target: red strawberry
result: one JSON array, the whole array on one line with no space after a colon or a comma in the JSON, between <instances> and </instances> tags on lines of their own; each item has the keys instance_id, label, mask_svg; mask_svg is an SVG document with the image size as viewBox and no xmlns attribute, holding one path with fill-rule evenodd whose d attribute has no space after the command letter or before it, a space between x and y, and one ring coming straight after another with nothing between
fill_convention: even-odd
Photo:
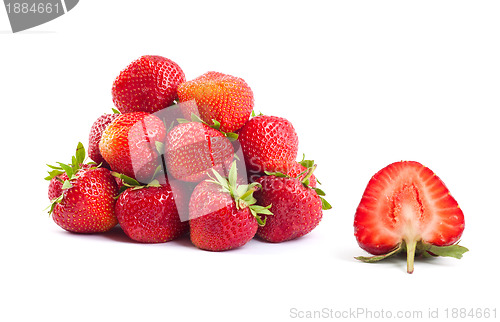
<instances>
[{"instance_id":1,"label":"red strawberry","mask_svg":"<svg viewBox=\"0 0 500 322\"><path fill-rule=\"evenodd\" d=\"M176 204L183 204L186 196L175 194L168 183L161 185L156 181L145 186L140 186L137 181L135 186L124 191L120 196L116 204L115 210L118 221L124 232L133 240L144 243L157 243L166 242L177 238L186 232L189 226L187 221L181 222Z\"/></svg>"},{"instance_id":2,"label":"red strawberry","mask_svg":"<svg viewBox=\"0 0 500 322\"><path fill-rule=\"evenodd\" d=\"M267 175L272 174L284 174L285 176L299 179L301 182L306 176L308 171L308 167L304 166L301 162L295 161L288 161L282 165L278 167L273 171L268 171ZM309 178L308 186L312 188L316 188L317 184L317 179L313 173ZM263 175L261 174L253 174L251 180L251 181L255 181ZM313 161L305 160L305 162L311 162ZM311 167L311 165L308 166Z\"/></svg>"},{"instance_id":3,"label":"red strawberry","mask_svg":"<svg viewBox=\"0 0 500 322\"><path fill-rule=\"evenodd\" d=\"M89 137L88 154L91 159L98 164L102 164L103 167L109 167L109 166L102 156L99 150L99 143L101 139L103 132L110 123L120 115L118 114L104 114L97 119L93 124L90 131Z\"/></svg>"},{"instance_id":4,"label":"red strawberry","mask_svg":"<svg viewBox=\"0 0 500 322\"><path fill-rule=\"evenodd\" d=\"M54 221L61 227L66 230L79 233L91 233L104 232L109 230L117 224L117 220L114 211L115 200L118 190L115 180L108 169L102 168L91 168L87 166L83 167L79 166L85 158L85 152L81 143L79 143L76 156L72 160L72 164L67 164L59 163L61 169L65 171L64 175L60 175L61 178L67 178L62 185L61 190L61 194L53 200L49 213L51 213ZM57 173L52 171L48 178Z\"/></svg>"},{"instance_id":5,"label":"red strawberry","mask_svg":"<svg viewBox=\"0 0 500 322\"><path fill-rule=\"evenodd\" d=\"M50 180L48 191L48 197L51 201L61 196L62 192L63 183L69 179L67 175L61 167L49 166L54 170L51 172L49 172L49 176L45 180ZM79 165L74 164L76 169L77 165L79 169L88 169L92 167L90 164L84 164L80 163ZM84 149L83 146L79 146L79 148ZM80 161L83 162L83 160Z\"/></svg>"},{"instance_id":6,"label":"red strawberry","mask_svg":"<svg viewBox=\"0 0 500 322\"><path fill-rule=\"evenodd\" d=\"M283 118L272 116L261 115L252 118L240 129L238 139L241 145L248 171L255 173L267 171L273 172L285 168L287 163L296 160L298 148L298 137L291 123L287 120Z\"/></svg>"},{"instance_id":7,"label":"red strawberry","mask_svg":"<svg viewBox=\"0 0 500 322\"><path fill-rule=\"evenodd\" d=\"M199 248L212 251L222 251L242 246L254 237L259 224L264 224L258 214L266 214L271 215L267 207L257 206L252 195L257 183L249 185L238 185L236 176L237 170L235 161L231 168L228 178L223 177L214 170L215 179L203 181L197 185L192 194L189 205L190 227L190 235L192 243Z\"/></svg>"},{"instance_id":8,"label":"red strawberry","mask_svg":"<svg viewBox=\"0 0 500 322\"><path fill-rule=\"evenodd\" d=\"M48 197L51 201L61 196L62 192L62 186L64 181L68 180L67 174L63 173L61 174L51 178L49 185L48 192Z\"/></svg>"},{"instance_id":9,"label":"red strawberry","mask_svg":"<svg viewBox=\"0 0 500 322\"><path fill-rule=\"evenodd\" d=\"M304 180L307 174L308 170L305 166L300 163L296 161L290 161L285 164L285 168L283 173L293 178L297 178L300 181ZM308 186L312 188L316 188L317 184L317 180L314 174L311 174L310 178L309 176L309 181Z\"/></svg>"},{"instance_id":10,"label":"red strawberry","mask_svg":"<svg viewBox=\"0 0 500 322\"><path fill-rule=\"evenodd\" d=\"M177 86L185 81L185 75L179 66L174 62L164 57L147 55L141 57L137 60L133 61L127 68L120 73L113 83L112 92L113 102L120 112L124 113L137 112L141 111L151 113L158 111L172 105L177 96Z\"/></svg>"},{"instance_id":11,"label":"red strawberry","mask_svg":"<svg viewBox=\"0 0 500 322\"><path fill-rule=\"evenodd\" d=\"M124 174L141 182L150 182L161 163L157 149L157 142L163 143L166 134L166 130L162 121L156 116L143 112L120 114L111 124L109 124L103 133L99 145L100 151L103 157L109 164L112 170Z\"/></svg>"},{"instance_id":12,"label":"red strawberry","mask_svg":"<svg viewBox=\"0 0 500 322\"><path fill-rule=\"evenodd\" d=\"M309 168L306 175L302 180L285 176L280 176L270 175L261 177L256 181L263 186L254 193L258 204L268 204L272 205L270 209L274 216L267 217L266 224L258 229L257 235L267 241L276 243L291 240L305 235L312 231L320 222L323 214L322 210L330 209L332 207L319 195L325 195L321 190L312 188L306 184L315 169L315 166Z\"/></svg>"},{"instance_id":13,"label":"red strawberry","mask_svg":"<svg viewBox=\"0 0 500 322\"><path fill-rule=\"evenodd\" d=\"M213 125L215 120L220 123L220 130L226 132L233 132L242 127L249 118L253 109L254 103L254 99L252 90L243 79L236 77L216 72L208 72L193 80L181 84L178 88L178 94L180 102L187 102L192 101L196 104L186 104L184 114L186 119L191 119L191 113L194 113L209 125Z\"/></svg>"},{"instance_id":14,"label":"red strawberry","mask_svg":"<svg viewBox=\"0 0 500 322\"><path fill-rule=\"evenodd\" d=\"M456 201L450 194L444 183L428 168L417 162L410 161L394 162L376 173L370 180L357 209L354 221L355 235L360 247L377 256L371 257L358 257L358 259L367 262L375 262L405 250L407 254L407 273L413 273L414 255L421 255L428 256L435 255L448 256L460 258L467 249L456 244L460 238L464 229L464 216Z\"/></svg>"},{"instance_id":15,"label":"red strawberry","mask_svg":"<svg viewBox=\"0 0 500 322\"><path fill-rule=\"evenodd\" d=\"M198 182L209 177L208 176L213 170L221 171L230 167L234 152L231 142L220 132L202 123L193 122L183 123L176 126L168 133L165 146L165 160L168 171L175 179L192 182Z\"/></svg>"}]
</instances>

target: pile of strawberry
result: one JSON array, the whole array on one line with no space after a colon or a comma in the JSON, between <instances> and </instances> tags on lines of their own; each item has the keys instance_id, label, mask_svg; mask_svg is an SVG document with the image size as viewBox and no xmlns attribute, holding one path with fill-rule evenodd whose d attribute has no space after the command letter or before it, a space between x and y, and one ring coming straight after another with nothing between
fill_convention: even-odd
<instances>
[{"instance_id":1,"label":"pile of strawberry","mask_svg":"<svg viewBox=\"0 0 500 322\"><path fill-rule=\"evenodd\" d=\"M297 161L298 137L292 124L284 118L264 115L255 116L253 91L243 79L216 72L210 72L187 82L184 73L175 62L161 56L143 56L124 69L113 83L112 95L115 108L113 114L105 114L97 119L90 129L88 152L91 162L86 162L84 145L79 143L70 163L58 163L49 167L49 186L50 212L55 222L65 230L78 233L95 233L108 231L118 224L132 240L145 243L158 243L173 240L189 232L192 243L200 249L219 251L240 247L256 236L268 242L282 242L300 237L312 231L322 219L322 211L331 207L323 198L324 192L316 186L320 184L313 174L317 164L310 160Z\"/></svg>"}]
</instances>

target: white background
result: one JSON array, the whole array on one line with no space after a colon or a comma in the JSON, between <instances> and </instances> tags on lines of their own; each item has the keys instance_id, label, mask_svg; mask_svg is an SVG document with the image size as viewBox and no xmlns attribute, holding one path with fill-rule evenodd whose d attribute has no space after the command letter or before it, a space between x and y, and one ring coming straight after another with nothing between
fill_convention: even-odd
<instances>
[{"instance_id":1,"label":"white background","mask_svg":"<svg viewBox=\"0 0 500 322\"><path fill-rule=\"evenodd\" d=\"M0 9L0 94L1 118L2 220L0 224L0 321L294 321L292 310L356 310L389 311L422 310L425 321L429 309L438 309L442 320L446 308L494 308L500 313L495 294L498 288L499 170L500 41L500 3L496 1L250 1L244 4L234 1L109 1L84 0L63 17L21 33L11 34L5 10ZM257 111L290 119L300 136L299 151L318 162L317 174L333 206L316 230L299 240L273 245L255 239L239 249L218 254L197 250L187 238L165 244L151 245L132 243L117 229L108 234L87 236L68 233L59 228L43 210L48 205L45 163L68 161L78 141L86 142L92 121L112 108L111 87L113 80L128 63L144 54L159 54L178 62L189 80L211 70L243 77L254 90ZM414 275L406 275L404 258L371 265L358 262L352 257L365 254L357 245L352 226L354 213L370 176L388 164L400 160L417 160L432 169L445 182L465 213L466 226L461 243L471 249L461 260L446 258L416 261Z\"/></svg>"}]
</instances>

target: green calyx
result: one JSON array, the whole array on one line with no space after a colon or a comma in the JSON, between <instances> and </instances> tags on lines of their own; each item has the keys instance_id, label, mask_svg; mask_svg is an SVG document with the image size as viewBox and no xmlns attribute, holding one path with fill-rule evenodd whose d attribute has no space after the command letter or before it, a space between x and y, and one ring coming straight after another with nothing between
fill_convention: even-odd
<instances>
[{"instance_id":1,"label":"green calyx","mask_svg":"<svg viewBox=\"0 0 500 322\"><path fill-rule=\"evenodd\" d=\"M191 120L187 120L182 118L177 118L177 122L181 124L184 123L195 122L202 123L210 127L219 131L231 141L236 141L238 138L238 134L231 132L225 132L220 130L220 126L221 126L220 122L215 119L211 119L213 124L209 124L203 121L199 116L192 112L191 115Z\"/></svg>"},{"instance_id":2,"label":"green calyx","mask_svg":"<svg viewBox=\"0 0 500 322\"><path fill-rule=\"evenodd\" d=\"M303 152L303 157L301 161L298 162L307 169L309 169L316 165L315 164L314 160L307 160L305 159L305 155ZM320 184L322 183L316 178L317 183ZM301 175L303 174L299 174L299 176Z\"/></svg>"},{"instance_id":3,"label":"green calyx","mask_svg":"<svg viewBox=\"0 0 500 322\"><path fill-rule=\"evenodd\" d=\"M57 177L65 172L70 180L81 167L85 160L85 149L82 143L80 141L77 146L75 155L72 158L71 163L67 164L62 163L57 161L58 166L51 165L47 164L47 165L51 170L48 171L48 176L44 178L44 179L49 181L55 177Z\"/></svg>"},{"instance_id":4,"label":"green calyx","mask_svg":"<svg viewBox=\"0 0 500 322\"><path fill-rule=\"evenodd\" d=\"M314 162L314 160L305 160L305 155L303 155L303 159L299 163L307 169L300 173L294 178L300 180L305 187L313 190L317 193L320 198L322 205L322 210L327 210L332 208L331 204L323 197L327 194L321 189L316 187L310 187L310 179L315 170L316 170L317 166ZM278 177L291 178L290 176L280 172L272 172L264 171L266 175L272 175ZM319 180L316 177L316 183L321 184ZM304 178L300 179L304 174Z\"/></svg>"},{"instance_id":5,"label":"green calyx","mask_svg":"<svg viewBox=\"0 0 500 322\"><path fill-rule=\"evenodd\" d=\"M261 186L259 183L243 184L237 184L237 170L236 161L234 161L229 171L228 177L224 177L215 170L213 170L213 176L209 176L211 179L206 181L216 184L220 186L222 191L230 194L235 203L237 209L243 209L248 207L251 213L255 218L259 226L264 226L266 222L266 217L260 215L273 215L273 213L269 210L272 205L262 206L256 204L257 200L253 197L253 193Z\"/></svg>"},{"instance_id":6,"label":"green calyx","mask_svg":"<svg viewBox=\"0 0 500 322\"><path fill-rule=\"evenodd\" d=\"M115 198L118 199L121 193L128 189L136 190L148 187L161 187L161 185L157 179L154 179L147 184L146 185L142 184L135 179L131 177L124 175L124 174L112 171L111 174L115 177L122 180L123 185L121 187L119 192Z\"/></svg>"},{"instance_id":7,"label":"green calyx","mask_svg":"<svg viewBox=\"0 0 500 322\"><path fill-rule=\"evenodd\" d=\"M404 240L389 252L385 254L366 257L363 256L355 257L355 259L368 263L374 263L401 253L406 253L407 257L407 271L410 275L414 270L414 260L415 256L430 257L438 257L436 256L451 257L460 259L465 252L469 251L469 249L456 243L448 246L438 246L426 243L422 241L406 241Z\"/></svg>"},{"instance_id":8,"label":"green calyx","mask_svg":"<svg viewBox=\"0 0 500 322\"><path fill-rule=\"evenodd\" d=\"M75 155L71 159L71 163L65 164L66 163L57 162L58 166L50 165L46 164L50 169L48 172L48 176L43 179L49 181L55 178L61 182L62 182L62 190L66 190L72 187L72 181L78 178L77 173L81 169L83 164L85 164L86 155L84 145L80 142L79 142L76 149ZM63 194L52 200L50 205L45 209L48 209L49 214L51 214L56 204L62 202ZM67 175L68 179L64 181L58 177L64 173ZM100 166L93 162L88 162L87 164L96 165L92 169Z\"/></svg>"},{"instance_id":9,"label":"green calyx","mask_svg":"<svg viewBox=\"0 0 500 322\"><path fill-rule=\"evenodd\" d=\"M253 110L251 112L251 117L261 116L264 115L263 113L259 111L258 115L253 108Z\"/></svg>"}]
</instances>

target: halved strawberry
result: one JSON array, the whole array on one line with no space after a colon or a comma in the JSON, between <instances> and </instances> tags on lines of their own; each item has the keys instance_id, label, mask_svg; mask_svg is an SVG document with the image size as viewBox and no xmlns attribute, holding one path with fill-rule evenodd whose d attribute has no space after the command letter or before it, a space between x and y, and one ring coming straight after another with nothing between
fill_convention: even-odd
<instances>
[{"instance_id":1,"label":"halved strawberry","mask_svg":"<svg viewBox=\"0 0 500 322\"><path fill-rule=\"evenodd\" d=\"M357 259L367 262L374 262L406 250L407 254L407 273L413 273L414 255L433 256L447 256L459 258L466 252L467 248L457 245L464 229L464 215L457 202L451 195L443 182L428 168L415 161L403 161L393 163L376 173L369 182L356 212L354 223L356 239L361 248L377 256L369 257L357 257Z\"/></svg>"}]
</instances>

